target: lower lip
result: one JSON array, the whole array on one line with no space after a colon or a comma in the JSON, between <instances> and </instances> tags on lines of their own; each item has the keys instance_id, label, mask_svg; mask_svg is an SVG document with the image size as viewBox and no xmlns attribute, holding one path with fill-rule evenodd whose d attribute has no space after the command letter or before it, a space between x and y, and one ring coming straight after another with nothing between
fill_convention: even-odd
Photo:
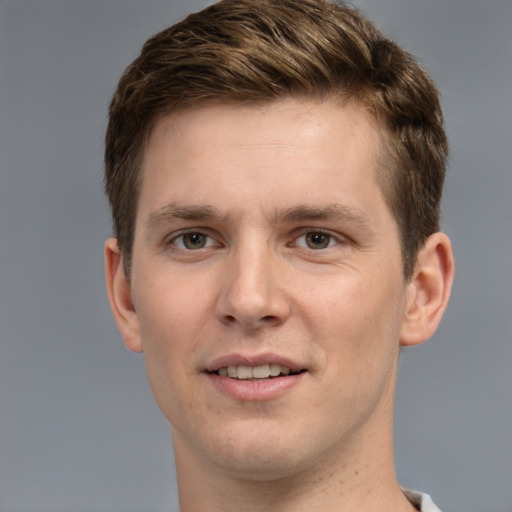
<instances>
[{"instance_id":1,"label":"lower lip","mask_svg":"<svg viewBox=\"0 0 512 512\"><path fill-rule=\"evenodd\" d=\"M259 401L270 400L278 397L294 386L297 385L307 372L303 373L269 379L253 380L233 379L215 374L206 374L217 390L238 400L249 401Z\"/></svg>"}]
</instances>

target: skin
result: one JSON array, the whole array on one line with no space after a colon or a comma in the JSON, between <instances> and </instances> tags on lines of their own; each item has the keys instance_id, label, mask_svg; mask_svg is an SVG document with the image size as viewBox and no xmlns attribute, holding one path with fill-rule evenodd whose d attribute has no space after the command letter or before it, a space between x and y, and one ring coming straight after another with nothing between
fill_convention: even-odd
<instances>
[{"instance_id":1,"label":"skin","mask_svg":"<svg viewBox=\"0 0 512 512\"><path fill-rule=\"evenodd\" d=\"M147 145L137 214L130 280L123 273L122 258L115 238L106 243L107 288L116 320L129 349L145 352L148 375L157 403L172 426L182 511L279 510L409 511L414 509L401 492L394 476L392 449L392 419L396 369L400 346L420 343L434 333L448 300L454 268L449 239L440 232L431 236L420 253L412 279L404 281L398 228L377 183L378 155L383 139L380 127L368 111L353 103L343 105L304 98L289 98L258 107L207 106L166 117L157 122ZM233 358L254 362L258 357L282 359L304 371L277 393L252 393L252 383L240 384L235 393L225 391L209 372Z\"/></svg>"}]
</instances>

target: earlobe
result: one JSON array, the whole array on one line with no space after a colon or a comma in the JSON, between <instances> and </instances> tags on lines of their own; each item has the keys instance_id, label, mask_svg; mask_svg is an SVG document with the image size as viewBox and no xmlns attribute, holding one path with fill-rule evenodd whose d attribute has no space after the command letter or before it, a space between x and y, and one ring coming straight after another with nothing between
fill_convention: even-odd
<instances>
[{"instance_id":1,"label":"earlobe","mask_svg":"<svg viewBox=\"0 0 512 512\"><path fill-rule=\"evenodd\" d=\"M455 266L450 240L444 233L437 232L430 236L426 241L423 248L419 251L413 275L408 285L405 314L400 337L400 345L405 346L411 346L419 344L430 338L435 332L445 311L450 295Z\"/></svg>"},{"instance_id":2,"label":"earlobe","mask_svg":"<svg viewBox=\"0 0 512 512\"><path fill-rule=\"evenodd\" d=\"M105 272L107 292L114 318L128 348L135 352L143 352L143 348L140 333L137 314L133 303L132 296L131 285L125 274L122 263L122 258L120 249L116 238L109 238L105 244Z\"/></svg>"}]
</instances>

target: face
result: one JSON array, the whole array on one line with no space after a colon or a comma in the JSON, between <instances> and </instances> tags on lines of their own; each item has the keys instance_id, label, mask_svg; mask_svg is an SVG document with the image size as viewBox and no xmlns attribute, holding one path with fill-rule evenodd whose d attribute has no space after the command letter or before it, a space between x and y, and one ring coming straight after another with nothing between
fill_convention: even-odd
<instances>
[{"instance_id":1,"label":"face","mask_svg":"<svg viewBox=\"0 0 512 512\"><path fill-rule=\"evenodd\" d=\"M379 127L369 113L355 104L322 103L307 99L286 99L258 107L209 106L163 118L156 125L147 146L134 240L130 295L133 304L131 349L144 350L150 382L159 406L173 427L177 457L188 457L227 473L260 478L289 475L300 468L313 467L341 450L356 454L362 447L377 444L391 422L394 380L406 295L397 225L377 184L378 163L377 154L382 141Z\"/></svg>"}]
</instances>

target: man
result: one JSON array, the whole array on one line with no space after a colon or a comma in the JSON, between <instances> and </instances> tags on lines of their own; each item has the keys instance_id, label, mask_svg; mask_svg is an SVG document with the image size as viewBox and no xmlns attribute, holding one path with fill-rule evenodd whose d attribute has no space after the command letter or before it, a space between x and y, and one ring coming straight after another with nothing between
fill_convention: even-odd
<instances>
[{"instance_id":1,"label":"man","mask_svg":"<svg viewBox=\"0 0 512 512\"><path fill-rule=\"evenodd\" d=\"M106 188L113 212L115 236L106 242L106 280L113 312L128 349L145 354L148 376L157 402L172 428L181 511L287 511L338 510L346 512L438 510L427 495L400 489L394 473L392 439L393 395L400 347L420 344L435 332L449 299L454 267L450 241L439 229L439 209L448 149L437 92L429 76L408 54L386 38L356 10L318 0L224 0L151 38L124 74L112 101L106 144Z\"/></svg>"}]
</instances>

